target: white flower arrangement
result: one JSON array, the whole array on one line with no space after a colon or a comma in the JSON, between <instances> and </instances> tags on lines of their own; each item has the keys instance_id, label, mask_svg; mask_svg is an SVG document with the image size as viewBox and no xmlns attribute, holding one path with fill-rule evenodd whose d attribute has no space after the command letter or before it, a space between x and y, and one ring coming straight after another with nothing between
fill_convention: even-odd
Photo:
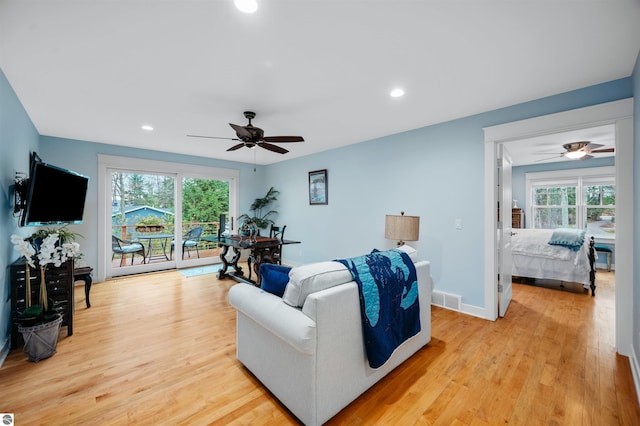
<instances>
[{"instance_id":1,"label":"white flower arrangement","mask_svg":"<svg viewBox=\"0 0 640 426\"><path fill-rule=\"evenodd\" d=\"M38 317L44 320L44 316L49 310L45 275L45 271L48 265L59 267L69 259L81 256L80 245L74 241L58 243L60 237L60 233L53 230L41 230L26 238L16 235L11 235L11 241L14 245L14 247L25 259L27 264L26 269L26 311L22 314L30 319ZM31 300L31 289L30 268L40 267L40 295L41 305L32 305ZM32 242L39 238L43 239L37 252ZM37 257L38 263L34 262ZM66 235L71 235L67 231Z\"/></svg>"},{"instance_id":2,"label":"white flower arrangement","mask_svg":"<svg viewBox=\"0 0 640 426\"><path fill-rule=\"evenodd\" d=\"M67 242L57 245L59 238L59 233L49 233L42 241L39 253L37 253L38 264L41 268L51 264L58 268L69 259L81 255L80 246L77 242ZM24 239L18 235L11 235L11 241L14 245L15 249L23 256L31 267L36 268L34 257L36 255L36 251L30 240L34 237L29 237Z\"/></svg>"}]
</instances>

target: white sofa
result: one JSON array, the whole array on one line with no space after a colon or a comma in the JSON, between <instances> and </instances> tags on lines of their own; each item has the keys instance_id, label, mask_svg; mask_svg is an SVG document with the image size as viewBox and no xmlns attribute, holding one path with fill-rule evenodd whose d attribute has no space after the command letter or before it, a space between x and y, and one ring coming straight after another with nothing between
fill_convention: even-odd
<instances>
[{"instance_id":1,"label":"white sofa","mask_svg":"<svg viewBox=\"0 0 640 426\"><path fill-rule=\"evenodd\" d=\"M415 262L419 289L421 331L398 347L389 360L381 367L375 370L369 367L364 345L357 284L336 270L332 270L337 262L325 262L293 268L288 276L293 277L300 272L311 283L310 288L293 288L290 281L285 291L284 299L247 284L237 284L230 289L228 296L230 304L237 309L237 358L305 425L320 425L328 420L400 364L429 342L431 337L431 298L432 286L429 261Z\"/></svg>"}]
</instances>

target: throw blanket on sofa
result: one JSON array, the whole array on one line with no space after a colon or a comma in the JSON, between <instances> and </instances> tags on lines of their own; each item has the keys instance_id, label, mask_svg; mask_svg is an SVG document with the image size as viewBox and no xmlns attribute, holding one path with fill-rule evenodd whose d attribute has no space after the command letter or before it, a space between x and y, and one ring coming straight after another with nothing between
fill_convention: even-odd
<instances>
[{"instance_id":1,"label":"throw blanket on sofa","mask_svg":"<svg viewBox=\"0 0 640 426\"><path fill-rule=\"evenodd\" d=\"M407 254L399 250L379 251L375 250L370 254L353 258L339 259L350 271L359 288L361 312L365 344L369 365L373 368L378 368L386 362L401 343L420 332L420 314L417 277L415 266Z\"/></svg>"}]
</instances>

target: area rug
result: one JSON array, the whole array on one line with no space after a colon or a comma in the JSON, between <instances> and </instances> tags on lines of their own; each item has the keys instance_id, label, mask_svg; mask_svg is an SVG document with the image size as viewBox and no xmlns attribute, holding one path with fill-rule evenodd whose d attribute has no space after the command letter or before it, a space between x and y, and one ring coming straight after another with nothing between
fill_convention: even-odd
<instances>
[{"instance_id":1,"label":"area rug","mask_svg":"<svg viewBox=\"0 0 640 426\"><path fill-rule=\"evenodd\" d=\"M215 273L222 269L222 264L217 264L215 265L210 265L179 270L180 273L186 277L191 277Z\"/></svg>"}]
</instances>

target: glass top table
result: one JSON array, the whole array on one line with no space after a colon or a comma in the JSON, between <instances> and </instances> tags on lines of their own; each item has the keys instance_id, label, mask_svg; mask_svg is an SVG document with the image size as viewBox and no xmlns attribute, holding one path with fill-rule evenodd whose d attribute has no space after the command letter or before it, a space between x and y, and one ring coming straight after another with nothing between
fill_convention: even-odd
<instances>
[{"instance_id":1,"label":"glass top table","mask_svg":"<svg viewBox=\"0 0 640 426\"><path fill-rule=\"evenodd\" d=\"M300 244L300 241L288 240L258 236L253 238L238 236L204 236L201 240L212 242L218 244L222 249L220 253L220 258L223 264L223 268L218 272L218 278L223 279L228 277L237 281L256 285L260 285L260 265L264 263L275 263L271 256L273 249L283 245ZM249 276L245 278L243 269L238 263L243 249L252 250L248 260L249 272ZM226 256L230 248L233 249L234 254L233 258L229 261ZM253 271L256 275L256 280L251 280Z\"/></svg>"},{"instance_id":2,"label":"glass top table","mask_svg":"<svg viewBox=\"0 0 640 426\"><path fill-rule=\"evenodd\" d=\"M169 241L173 239L174 235L172 234L147 234L141 233L135 237L139 240L148 240L147 251L147 262L150 262L152 260L164 260L168 261L170 259L166 252L169 247ZM159 240L162 249L162 253L153 254L153 240Z\"/></svg>"}]
</instances>

